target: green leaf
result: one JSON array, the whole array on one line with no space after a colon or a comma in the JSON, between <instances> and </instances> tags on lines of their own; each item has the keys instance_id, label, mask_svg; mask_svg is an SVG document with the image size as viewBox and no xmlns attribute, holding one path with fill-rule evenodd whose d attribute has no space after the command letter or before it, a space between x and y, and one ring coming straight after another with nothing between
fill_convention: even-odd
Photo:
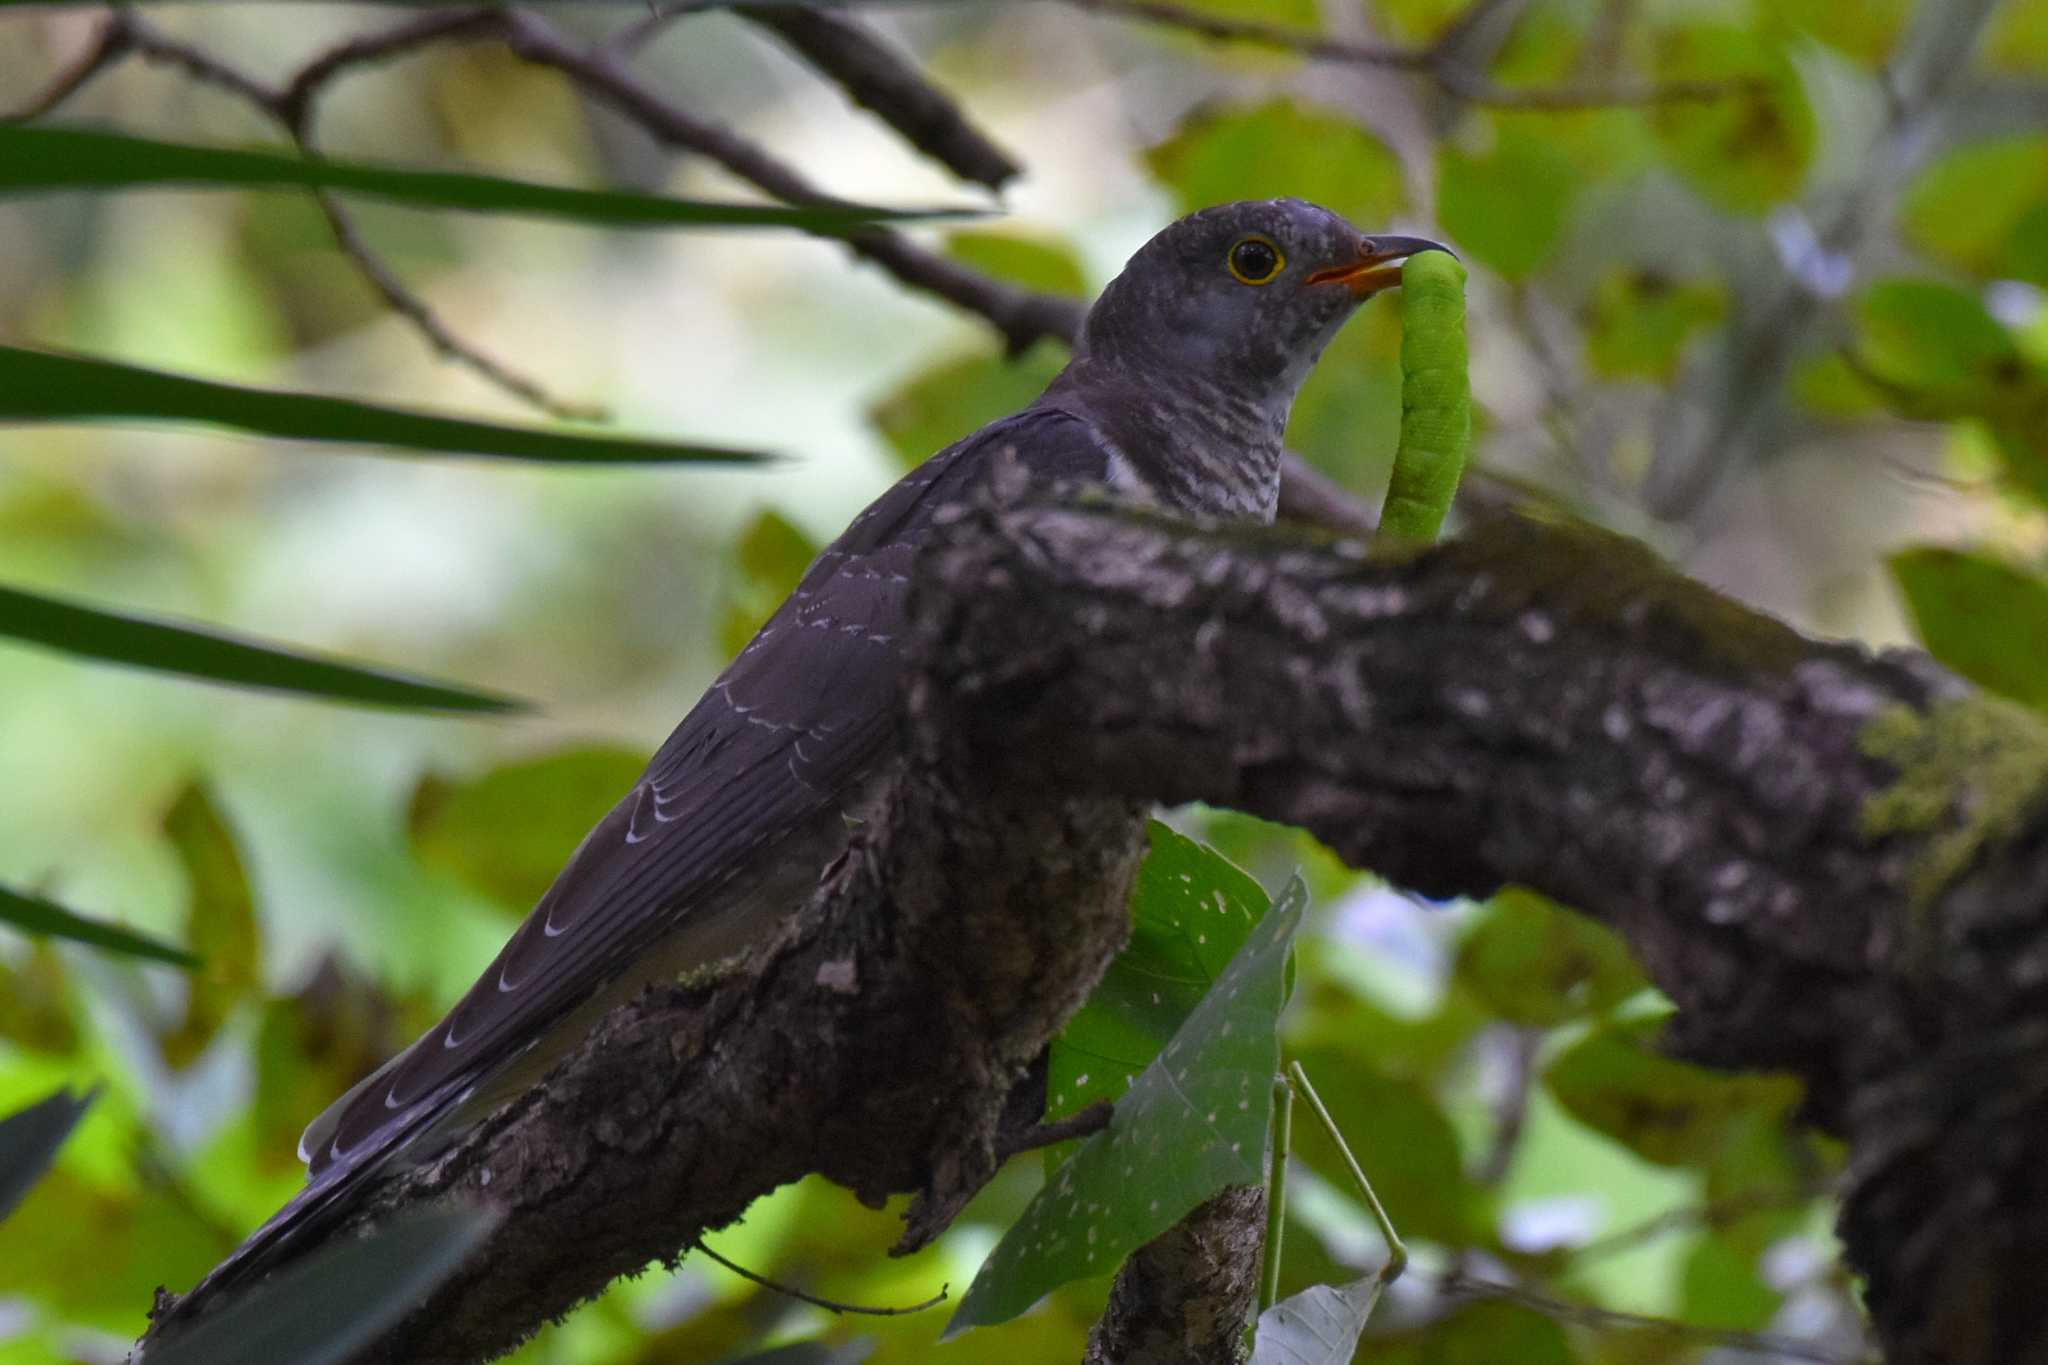
<instances>
[{"instance_id":1,"label":"green leaf","mask_svg":"<svg viewBox=\"0 0 2048 1365\"><path fill-rule=\"evenodd\" d=\"M13 954L13 964L0 960L0 1037L26 1050L63 1058L75 1055L81 1045L80 1010L75 1006L63 958L48 939L37 939L27 954Z\"/></svg>"},{"instance_id":2,"label":"green leaf","mask_svg":"<svg viewBox=\"0 0 2048 1365\"><path fill-rule=\"evenodd\" d=\"M2048 279L2032 272L2040 262L2019 260L2015 239L2021 227L2048 199L2048 138L2034 137L1982 141L1962 146L1934 160L1912 180L1900 202L1900 230L1917 249L1949 265L1988 278L2011 274L2047 285Z\"/></svg>"},{"instance_id":3,"label":"green leaf","mask_svg":"<svg viewBox=\"0 0 2048 1365\"><path fill-rule=\"evenodd\" d=\"M76 914L44 898L0 887L0 923L7 923L31 935L59 938L83 943L123 955L141 957L194 969L200 961L188 952L159 940Z\"/></svg>"},{"instance_id":4,"label":"green leaf","mask_svg":"<svg viewBox=\"0 0 2048 1365\"><path fill-rule=\"evenodd\" d=\"M1980 61L1985 71L2038 77L2048 74L2048 0L2008 0L1998 7L1981 48Z\"/></svg>"},{"instance_id":5,"label":"green leaf","mask_svg":"<svg viewBox=\"0 0 2048 1365\"><path fill-rule=\"evenodd\" d=\"M55 1165L27 1194L0 1231L0 1284L64 1322L132 1332L139 1311L157 1285L195 1281L233 1246L233 1239L188 1196L165 1189L162 1181L138 1179L136 1158L149 1151L151 1142L132 1114L122 1115L118 1097L109 1097L87 1132L75 1132L71 1140L79 1160ZM103 1183L80 1173L112 1162L112 1178Z\"/></svg>"},{"instance_id":6,"label":"green leaf","mask_svg":"<svg viewBox=\"0 0 2048 1365\"><path fill-rule=\"evenodd\" d=\"M1816 121L1797 73L1781 45L1745 26L1707 22L1673 26L1657 34L1656 70L1659 80L1751 81L1752 87L1716 100L1668 101L1651 109L1650 121L1671 167L1699 196L1726 213L1755 216L1796 196L1805 185L1817 141Z\"/></svg>"},{"instance_id":7,"label":"green leaf","mask_svg":"<svg viewBox=\"0 0 2048 1365\"><path fill-rule=\"evenodd\" d=\"M1769 1325L1782 1304L1782 1296L1763 1281L1759 1253L1736 1248L1718 1236L1700 1237L1684 1260L1681 1279L1683 1320L1703 1326L1736 1330L1761 1330Z\"/></svg>"},{"instance_id":8,"label":"green leaf","mask_svg":"<svg viewBox=\"0 0 2048 1365\"><path fill-rule=\"evenodd\" d=\"M1651 270L1617 268L1604 274L1594 289L1587 315L1587 353L1593 372L1612 379L1636 378L1665 384L1675 377L1689 341L1699 333L1720 323L1727 309L1727 290L1713 281L1686 282L1673 280Z\"/></svg>"},{"instance_id":9,"label":"green leaf","mask_svg":"<svg viewBox=\"0 0 2048 1365\"><path fill-rule=\"evenodd\" d=\"M1817 39L1874 71L1890 60L1913 10L1913 0L1861 0L1854 4L1843 4L1836 0L1774 0L1770 7L1757 12L1764 25Z\"/></svg>"},{"instance_id":10,"label":"green leaf","mask_svg":"<svg viewBox=\"0 0 2048 1365\"><path fill-rule=\"evenodd\" d=\"M86 657L234 685L275 690L333 700L414 709L499 712L524 708L524 702L238 639L192 627L105 611L58 599L0 587L0 640L11 638Z\"/></svg>"},{"instance_id":11,"label":"green leaf","mask_svg":"<svg viewBox=\"0 0 2048 1365\"><path fill-rule=\"evenodd\" d=\"M148 1352L148 1365L328 1365L343 1360L417 1303L426 1292L454 1271L499 1220L493 1212L465 1209L413 1214L382 1225L372 1235L323 1250L283 1270Z\"/></svg>"},{"instance_id":12,"label":"green leaf","mask_svg":"<svg viewBox=\"0 0 2048 1365\"><path fill-rule=\"evenodd\" d=\"M1141 867L1132 899L1133 925L1131 941L1110 966L1090 998L1053 1043L1049 1053L1046 1117L1064 1117L1100 1100L1117 1101L1185 1023L1272 904L1260 884L1213 850L1155 820L1149 826L1150 851Z\"/></svg>"},{"instance_id":13,"label":"green leaf","mask_svg":"<svg viewBox=\"0 0 2048 1365\"><path fill-rule=\"evenodd\" d=\"M1852 313L1856 328L1855 355L1860 364L1878 378L1918 396L1950 416L1985 411L1995 403L1995 391L2026 378L2026 367L2012 336L1990 315L1977 295L1949 285L1921 279L1896 279L1875 283L1856 300Z\"/></svg>"},{"instance_id":14,"label":"green leaf","mask_svg":"<svg viewBox=\"0 0 2048 1365\"><path fill-rule=\"evenodd\" d=\"M1096 1134L1054 1175L984 1263L947 1328L947 1334L1013 1319L1051 1289L1076 1278L1104 1274L1224 1186L1262 1183L1273 1082L1280 1060L1275 1028L1291 942L1302 921L1307 893L1297 877L1281 895L1193 1014L1120 1100L1109 1130Z\"/></svg>"},{"instance_id":15,"label":"green leaf","mask_svg":"<svg viewBox=\"0 0 2048 1365\"><path fill-rule=\"evenodd\" d=\"M1986 555L1924 545L1901 551L1887 561L1924 645L1936 659L1981 686L2039 709L2048 709L2048 674L2040 665L2048 655L2048 580L2019 570Z\"/></svg>"},{"instance_id":16,"label":"green leaf","mask_svg":"<svg viewBox=\"0 0 2048 1365\"><path fill-rule=\"evenodd\" d=\"M989 351L978 351L950 358L916 376L876 403L868 415L898 455L901 467L909 469L946 446L993 420L1019 410L1037 397L1067 363L1064 348L1042 341L1014 360Z\"/></svg>"},{"instance_id":17,"label":"green leaf","mask_svg":"<svg viewBox=\"0 0 2048 1365\"><path fill-rule=\"evenodd\" d=\"M704 227L784 227L840 236L878 223L962 216L960 210L902 211L860 205L786 206L710 203L620 190L584 190L467 173L399 168L270 151L192 146L85 128L0 125L0 195L69 190L123 190L167 186L189 189L305 188L349 191L413 206L541 216L617 228Z\"/></svg>"},{"instance_id":18,"label":"green leaf","mask_svg":"<svg viewBox=\"0 0 2048 1365\"><path fill-rule=\"evenodd\" d=\"M1494 895L1461 946L1456 967L1457 979L1501 1019L1526 1027L1549 1028L1607 1009L1646 987L1646 980L1623 942L1604 927L1529 890L1513 886Z\"/></svg>"},{"instance_id":19,"label":"green leaf","mask_svg":"<svg viewBox=\"0 0 2048 1365\"><path fill-rule=\"evenodd\" d=\"M1371 9L1391 36L1405 42L1426 45L1439 39L1470 8L1470 0L1376 0Z\"/></svg>"},{"instance_id":20,"label":"green leaf","mask_svg":"<svg viewBox=\"0 0 2048 1365\"><path fill-rule=\"evenodd\" d=\"M1798 1103L1802 1088L1794 1078L1778 1075L1726 1075L1666 1057L1653 1050L1652 1037L1661 1025L1658 1020L1635 1020L1601 1026L1553 1060L1543 1076L1551 1095L1578 1121L1618 1142L1649 1162L1666 1166L1700 1165L1713 1160L1738 1138L1744 1121L1756 1114L1780 1115Z\"/></svg>"},{"instance_id":21,"label":"green leaf","mask_svg":"<svg viewBox=\"0 0 2048 1365\"><path fill-rule=\"evenodd\" d=\"M645 753L618 748L594 747L565 750L503 765L472 779L455 781L431 773L421 778L411 798L408 825L414 852L426 863L455 874L523 915L537 902L589 830L635 785L647 764Z\"/></svg>"},{"instance_id":22,"label":"green leaf","mask_svg":"<svg viewBox=\"0 0 2048 1365\"><path fill-rule=\"evenodd\" d=\"M1022 287L1043 292L1078 297L1087 294L1086 278L1076 254L1063 243L1024 236L1012 231L965 231L952 233L946 240L947 255L976 270Z\"/></svg>"},{"instance_id":23,"label":"green leaf","mask_svg":"<svg viewBox=\"0 0 2048 1365\"><path fill-rule=\"evenodd\" d=\"M0 345L0 422L191 422L277 438L379 446L434 455L477 455L542 462L583 463L757 463L773 457L758 452L564 430L511 426L432 414L331 396L274 391L198 379L102 359Z\"/></svg>"},{"instance_id":24,"label":"green leaf","mask_svg":"<svg viewBox=\"0 0 2048 1365\"><path fill-rule=\"evenodd\" d=\"M1146 154L1154 174L1172 189L1184 213L1225 201L1291 196L1318 203L1368 230L1398 214L1406 203L1399 161L1388 147L1349 114L1280 99L1263 105L1197 111L1171 138Z\"/></svg>"},{"instance_id":25,"label":"green leaf","mask_svg":"<svg viewBox=\"0 0 2048 1365\"><path fill-rule=\"evenodd\" d=\"M1439 156L1439 217L1444 229L1463 252L1510 280L1526 279L1546 261L1559 242L1584 179L1572 162L1543 138L1519 126L1501 126L1489 149L1468 153L1446 142Z\"/></svg>"},{"instance_id":26,"label":"green leaf","mask_svg":"<svg viewBox=\"0 0 2048 1365\"><path fill-rule=\"evenodd\" d=\"M78 1096L63 1088L41 1100L0 1120L0 1222L4 1222L28 1191L52 1164L60 1148L97 1096L96 1088Z\"/></svg>"},{"instance_id":27,"label":"green leaf","mask_svg":"<svg viewBox=\"0 0 2048 1365\"><path fill-rule=\"evenodd\" d=\"M205 785L193 781L181 791L163 818L162 827L185 873L190 895L185 938L203 963L192 978L182 1022L160 1040L164 1058L174 1069L187 1066L201 1054L236 1007L258 992L261 982L261 944L251 891L234 836Z\"/></svg>"},{"instance_id":28,"label":"green leaf","mask_svg":"<svg viewBox=\"0 0 2048 1365\"><path fill-rule=\"evenodd\" d=\"M1275 1304L1259 1316L1251 1365L1350 1365L1359 1338L1383 1287L1376 1274L1341 1286L1318 1284Z\"/></svg>"},{"instance_id":29,"label":"green leaf","mask_svg":"<svg viewBox=\"0 0 2048 1365\"><path fill-rule=\"evenodd\" d=\"M806 533L775 510L763 510L741 534L734 551L735 580L728 586L719 635L722 654L735 657L794 589L820 549Z\"/></svg>"}]
</instances>

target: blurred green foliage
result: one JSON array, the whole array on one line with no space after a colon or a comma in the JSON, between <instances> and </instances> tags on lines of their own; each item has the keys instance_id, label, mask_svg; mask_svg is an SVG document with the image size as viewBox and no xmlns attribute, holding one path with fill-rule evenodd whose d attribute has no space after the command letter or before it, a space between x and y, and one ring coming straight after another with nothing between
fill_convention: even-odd
<instances>
[{"instance_id":1,"label":"blurred green foliage","mask_svg":"<svg viewBox=\"0 0 2048 1365\"><path fill-rule=\"evenodd\" d=\"M297 440L348 434L444 450L459 429L406 422L412 411L479 411L471 445L562 458L562 436L461 366L440 366L339 252L316 205L286 192L0 198L0 410L24 417L130 414L146 426L15 425L0 456L0 582L411 665L546 702L542 713L487 723L348 711L0 650L0 886L197 955L189 975L46 936L48 917L0 932L0 1112L95 1082L105 1091L0 1231L0 1365L121 1359L157 1284L188 1285L298 1186L304 1122L438 1017L710 678L838 530L896 472L1033 396L1065 360L1049 340L1013 357L961 319L798 237L611 234L348 202L365 237L457 334L560 393L609 405L625 430L700 434L713 451L789 450L793 468L563 470L486 460L354 460ZM1978 684L2040 706L2048 578L2048 139L2030 122L2048 76L2048 0L2011 0L1934 82L1895 80L1976 7L1939 0L1622 5L1553 0L1475 10L1468 0L1200 0L1209 17L1402 45L1450 41L1460 80L1031 6L887 17L895 35L1031 164L1014 219L947 231L950 261L1025 288L1085 297L1170 213L1222 199L1286 193L1325 202L1366 228L1441 235L1467 261L1480 470L1619 526L1804 628L1891 644L1911 637ZM1801 1128L1789 1081L1713 1074L1659 1050L1663 1006L1618 941L1570 910L1513 887L1484 904L1419 905L1289 830L1202 809L1177 814L1147 875L1204 878L1232 932L1188 946L1201 907L1141 896L1136 946L1053 1060L1062 1105L1123 1081L1083 1057L1108 1020L1140 1068L1282 883L1299 867L1311 892L1278 1041L1306 1066L1419 1260L1356 1358L1427 1365L1687 1365L1710 1353L1680 1329L1588 1321L1579 1307L1751 1330L1856 1318L1825 1227L1842 1153ZM731 184L653 151L559 75L483 44L432 48L356 79L322 122L336 157L675 198L730 198ZM937 1342L944 1314L835 1319L695 1259L614 1290L519 1353L537 1365L666 1365L818 1341L882 1364L1076 1359L1109 1291L1106 1272L1069 1281L1007 1324ZM902 1219L814 1178L775 1194L710 1241L756 1272L843 1300L900 1305L967 1282L1043 1186L1044 1162L1014 1161L934 1248L890 1260ZM642 58L647 78L863 201L953 201L738 26L715 18ZM1296 404L1289 443L1352 490L1377 496L1398 434L1400 313L1379 299L1335 341ZM1355 1279L1382 1254L1328 1138L1300 1123L1282 1291ZM208 147L249 144L247 110L168 73L116 69L66 114ZM316 6L290 19L203 5L164 23L262 70L356 31L364 16ZM1 19L0 88L21 99L76 54L80 13ZM1453 1264L1516 1288L1522 1302L1434 1296L1428 1271ZM267 447L160 423L226 415L281 439ZM1668 81L1709 82L1707 96L1663 98ZM1665 494L1706 460L1693 500ZM1172 978L1154 1014L1144 972Z\"/></svg>"}]
</instances>

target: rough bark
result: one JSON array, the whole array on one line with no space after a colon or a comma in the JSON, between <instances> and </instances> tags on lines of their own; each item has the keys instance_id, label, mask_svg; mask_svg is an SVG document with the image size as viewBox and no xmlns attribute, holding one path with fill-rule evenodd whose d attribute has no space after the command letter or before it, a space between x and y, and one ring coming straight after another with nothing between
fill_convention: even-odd
<instances>
[{"instance_id":1,"label":"rough bark","mask_svg":"<svg viewBox=\"0 0 2048 1365\"><path fill-rule=\"evenodd\" d=\"M1247 1357L1246 1332L1256 1300L1264 1239L1265 1191L1257 1186L1230 1186L1198 1207L1183 1220L1133 1254L1118 1273L1106 1311L1093 1330L1081 1365L1186 1365L1190 1362L1236 1365Z\"/></svg>"},{"instance_id":2,"label":"rough bark","mask_svg":"<svg viewBox=\"0 0 2048 1365\"><path fill-rule=\"evenodd\" d=\"M2048 739L2030 714L1978 697L1920 656L1815 643L1671 573L1638 545L1586 527L1504 518L1411 561L1373 560L1361 545L1229 532L1202 534L1086 507L980 513L931 568L948 590L936 622L935 688L956 699L958 742L1014 778L1063 789L1225 805L1309 828L1348 860L1432 894L1481 894L1517 881L1585 910L1617 929L1680 1009L1669 1043L1681 1056L1728 1069L1789 1069L1807 1082L1811 1118L1850 1142L1852 1168L1840 1228L1891 1365L2048 1360L2048 1189L2030 1146L2048 1127L2048 807Z\"/></svg>"},{"instance_id":3,"label":"rough bark","mask_svg":"<svg viewBox=\"0 0 2048 1365\"><path fill-rule=\"evenodd\" d=\"M1618 929L1680 1009L1673 1047L1717 1067L1792 1069L1808 1082L1811 1116L1850 1142L1853 1177L1840 1224L1892 1365L1957 1365L2048 1358L2048 1204L2027 1141L2048 1128L2048 1049L2043 1046L2048 741L2030 719L1978 698L1919 657L1813 643L1670 573L1633 544L1586 528L1504 519L1411 560L1372 559L1360 544L1283 532L1207 531L1095 506L963 511L923 568L918 603L925 662L906 702L909 756L890 807L811 906L736 976L653 992L613 1014L548 1082L434 1164L382 1188L363 1219L450 1195L489 1198L512 1213L478 1259L365 1359L468 1362L505 1348L624 1271L675 1254L778 1184L818 1170L868 1196L924 1191L907 1241L929 1236L987 1176L1033 1105L1012 1103L1032 1061L1120 946L1142 802L1201 799L1305 826L1350 860L1431 893L1482 893L1515 880L1582 908ZM1142 1360L1191 1304L1227 1303L1240 1258L1186 1253L1222 1206L1213 1201L1123 1275L1091 1360Z\"/></svg>"}]
</instances>

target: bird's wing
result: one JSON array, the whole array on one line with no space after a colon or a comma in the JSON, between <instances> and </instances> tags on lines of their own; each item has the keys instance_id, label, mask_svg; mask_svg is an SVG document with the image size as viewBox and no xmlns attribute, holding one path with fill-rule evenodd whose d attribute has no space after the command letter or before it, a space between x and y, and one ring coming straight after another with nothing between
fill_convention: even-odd
<instances>
[{"instance_id":1,"label":"bird's wing","mask_svg":"<svg viewBox=\"0 0 2048 1365\"><path fill-rule=\"evenodd\" d=\"M1109 449L1088 422L1049 408L1027 409L937 454L886 492L814 561L796 590L675 729L634 788L586 837L558 878L475 984L438 1025L337 1102L306 1131L310 1185L236 1253L247 1260L335 1208L341 1194L458 1106L670 932L771 843L830 806L886 755L897 724L909 577L936 508L964 497L992 456L1010 455L1036 482L1101 482Z\"/></svg>"}]
</instances>

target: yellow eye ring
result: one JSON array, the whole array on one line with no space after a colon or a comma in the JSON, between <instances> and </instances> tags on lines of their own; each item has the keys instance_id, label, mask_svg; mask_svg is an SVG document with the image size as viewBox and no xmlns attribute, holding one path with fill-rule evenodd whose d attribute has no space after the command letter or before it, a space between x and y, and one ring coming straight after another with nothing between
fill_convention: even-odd
<instances>
[{"instance_id":1,"label":"yellow eye ring","mask_svg":"<svg viewBox=\"0 0 2048 1365\"><path fill-rule=\"evenodd\" d=\"M1263 235L1253 234L1238 239L1230 248L1226 256L1226 267L1235 279L1247 285L1261 285L1271 282L1285 266L1285 257L1276 244Z\"/></svg>"}]
</instances>

